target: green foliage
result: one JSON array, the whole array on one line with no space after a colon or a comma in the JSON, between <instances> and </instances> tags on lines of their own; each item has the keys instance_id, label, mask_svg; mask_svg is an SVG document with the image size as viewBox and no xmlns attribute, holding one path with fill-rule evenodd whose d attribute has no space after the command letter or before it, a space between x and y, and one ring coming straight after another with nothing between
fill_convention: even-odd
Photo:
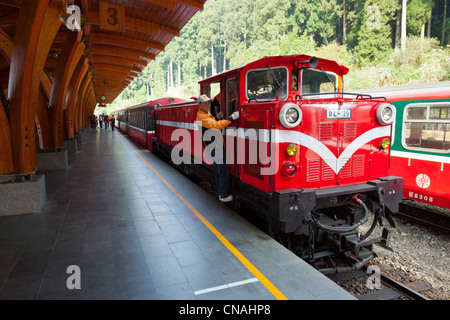
<instances>
[{"instance_id":1,"label":"green foliage","mask_svg":"<svg viewBox=\"0 0 450 320\"><path fill-rule=\"evenodd\" d=\"M385 59L376 64L363 68L351 69L346 78L346 90L352 90L387 86L413 84L432 82L445 81L450 80L450 60L449 49L440 47L437 39L422 39L416 36L412 36L407 39L406 52L397 51L393 48L386 51Z\"/></svg>"},{"instance_id":2,"label":"green foliage","mask_svg":"<svg viewBox=\"0 0 450 320\"><path fill-rule=\"evenodd\" d=\"M361 66L382 60L386 51L390 49L392 41L390 37L392 31L389 23L391 22L396 11L398 0L369 0L365 2L364 10L361 15L362 23L357 35L358 43L355 48L355 52L357 53L357 63Z\"/></svg>"},{"instance_id":3,"label":"green foliage","mask_svg":"<svg viewBox=\"0 0 450 320\"><path fill-rule=\"evenodd\" d=\"M443 43L447 43L450 30L449 17L443 27L443 16L444 0L408 0L407 13L407 27L408 35L406 52L394 51L394 46L401 1L396 0L207 0L203 12L198 12L182 30L179 37L174 38L165 49L107 109L108 113L129 106L166 96L174 96L186 99L199 94L198 80L234 68L264 56L302 54L315 55L319 57L334 60L349 67L350 71L345 81L346 89L353 89L412 83L450 80L449 48L440 46L443 28L447 34ZM419 37L423 25L427 22L432 15L431 39Z\"/></svg>"},{"instance_id":4,"label":"green foliage","mask_svg":"<svg viewBox=\"0 0 450 320\"><path fill-rule=\"evenodd\" d=\"M408 20L407 28L409 32L415 34L420 34L422 26L426 23L431 14L433 3L431 0L409 0L407 6L408 9L407 14L407 22Z\"/></svg>"}]
</instances>

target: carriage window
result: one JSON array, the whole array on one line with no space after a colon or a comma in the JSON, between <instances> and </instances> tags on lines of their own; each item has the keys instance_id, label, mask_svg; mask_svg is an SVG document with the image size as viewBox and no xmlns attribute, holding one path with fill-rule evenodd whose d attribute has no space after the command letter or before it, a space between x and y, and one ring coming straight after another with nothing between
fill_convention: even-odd
<instances>
[{"instance_id":1,"label":"carriage window","mask_svg":"<svg viewBox=\"0 0 450 320\"><path fill-rule=\"evenodd\" d=\"M265 69L252 70L247 73L246 85L247 91L247 99L266 100L279 98L283 99L287 97L287 80L288 72L286 67L273 67Z\"/></svg>"},{"instance_id":2,"label":"carriage window","mask_svg":"<svg viewBox=\"0 0 450 320\"><path fill-rule=\"evenodd\" d=\"M310 69L306 69L302 71L301 86L301 94L321 93L328 92L335 92L337 89L337 76L332 73L318 70ZM303 98L307 99L328 98L332 98L334 95L313 95L311 96L306 96Z\"/></svg>"},{"instance_id":3,"label":"carriage window","mask_svg":"<svg viewBox=\"0 0 450 320\"><path fill-rule=\"evenodd\" d=\"M410 107L406 109L406 119L426 119L427 107Z\"/></svg>"},{"instance_id":4,"label":"carriage window","mask_svg":"<svg viewBox=\"0 0 450 320\"><path fill-rule=\"evenodd\" d=\"M406 149L424 149L433 152L450 152L450 103L432 103L430 104L410 104L405 109L403 131L403 144Z\"/></svg>"},{"instance_id":5,"label":"carriage window","mask_svg":"<svg viewBox=\"0 0 450 320\"><path fill-rule=\"evenodd\" d=\"M430 119L446 119L450 120L450 107L430 107Z\"/></svg>"}]
</instances>

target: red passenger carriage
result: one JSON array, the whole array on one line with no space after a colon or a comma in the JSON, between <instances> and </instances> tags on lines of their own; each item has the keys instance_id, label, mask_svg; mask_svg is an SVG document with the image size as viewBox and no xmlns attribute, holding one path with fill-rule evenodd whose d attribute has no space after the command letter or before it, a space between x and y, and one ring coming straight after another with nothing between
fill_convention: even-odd
<instances>
[{"instance_id":1,"label":"red passenger carriage","mask_svg":"<svg viewBox=\"0 0 450 320\"><path fill-rule=\"evenodd\" d=\"M404 197L430 205L450 209L450 189L448 185L448 175L450 171L450 81L434 83L420 84L371 89L365 91L371 94L383 95L388 98L396 108L395 133L392 147L390 169L391 174L401 176L404 180Z\"/></svg>"},{"instance_id":2,"label":"red passenger carriage","mask_svg":"<svg viewBox=\"0 0 450 320\"><path fill-rule=\"evenodd\" d=\"M154 122L152 115L152 111L156 108L162 105L166 105L170 103L177 103L186 102L185 100L177 98L166 97L124 109L117 111L117 125L120 131L124 133L147 149L152 150L152 146L151 141L155 134Z\"/></svg>"}]
</instances>

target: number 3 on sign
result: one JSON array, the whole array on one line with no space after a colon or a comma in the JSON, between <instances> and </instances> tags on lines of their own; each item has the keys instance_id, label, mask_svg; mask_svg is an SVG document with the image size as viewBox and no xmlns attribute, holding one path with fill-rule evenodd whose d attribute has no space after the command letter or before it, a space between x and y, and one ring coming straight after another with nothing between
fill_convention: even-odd
<instances>
[{"instance_id":1,"label":"number 3 on sign","mask_svg":"<svg viewBox=\"0 0 450 320\"><path fill-rule=\"evenodd\" d=\"M119 4L106 2L100 2L100 28L104 30L115 31L124 31L125 27L125 7L123 4Z\"/></svg>"}]
</instances>

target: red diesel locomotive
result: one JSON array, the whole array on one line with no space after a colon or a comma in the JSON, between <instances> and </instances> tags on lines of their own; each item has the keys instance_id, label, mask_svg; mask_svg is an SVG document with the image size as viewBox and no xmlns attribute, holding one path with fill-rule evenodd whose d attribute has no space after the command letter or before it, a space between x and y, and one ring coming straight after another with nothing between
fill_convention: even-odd
<instances>
[{"instance_id":1,"label":"red diesel locomotive","mask_svg":"<svg viewBox=\"0 0 450 320\"><path fill-rule=\"evenodd\" d=\"M287 56L266 57L229 71L211 77L200 82L200 93L220 99L220 110L226 117L239 110L241 116L223 131L227 160L232 177L233 208L248 207L265 217L272 236L302 257L314 264L322 257L338 254L353 258L353 268L361 266L374 256L373 243L378 242L386 245L391 231L396 227L390 212L397 212L403 191L402 178L389 176L391 126L395 113L394 106L383 98L375 98L368 95L343 92L343 76L348 73L348 68L333 61L304 55ZM198 109L196 101L160 106L153 111L155 123L155 135L152 141L154 153L169 160L186 173L213 178L211 162L202 146L202 131L195 122ZM373 223L363 235L358 227L368 221L369 211L374 214ZM384 228L381 237L368 239L378 222ZM337 272L332 266L323 272Z\"/></svg>"}]
</instances>

